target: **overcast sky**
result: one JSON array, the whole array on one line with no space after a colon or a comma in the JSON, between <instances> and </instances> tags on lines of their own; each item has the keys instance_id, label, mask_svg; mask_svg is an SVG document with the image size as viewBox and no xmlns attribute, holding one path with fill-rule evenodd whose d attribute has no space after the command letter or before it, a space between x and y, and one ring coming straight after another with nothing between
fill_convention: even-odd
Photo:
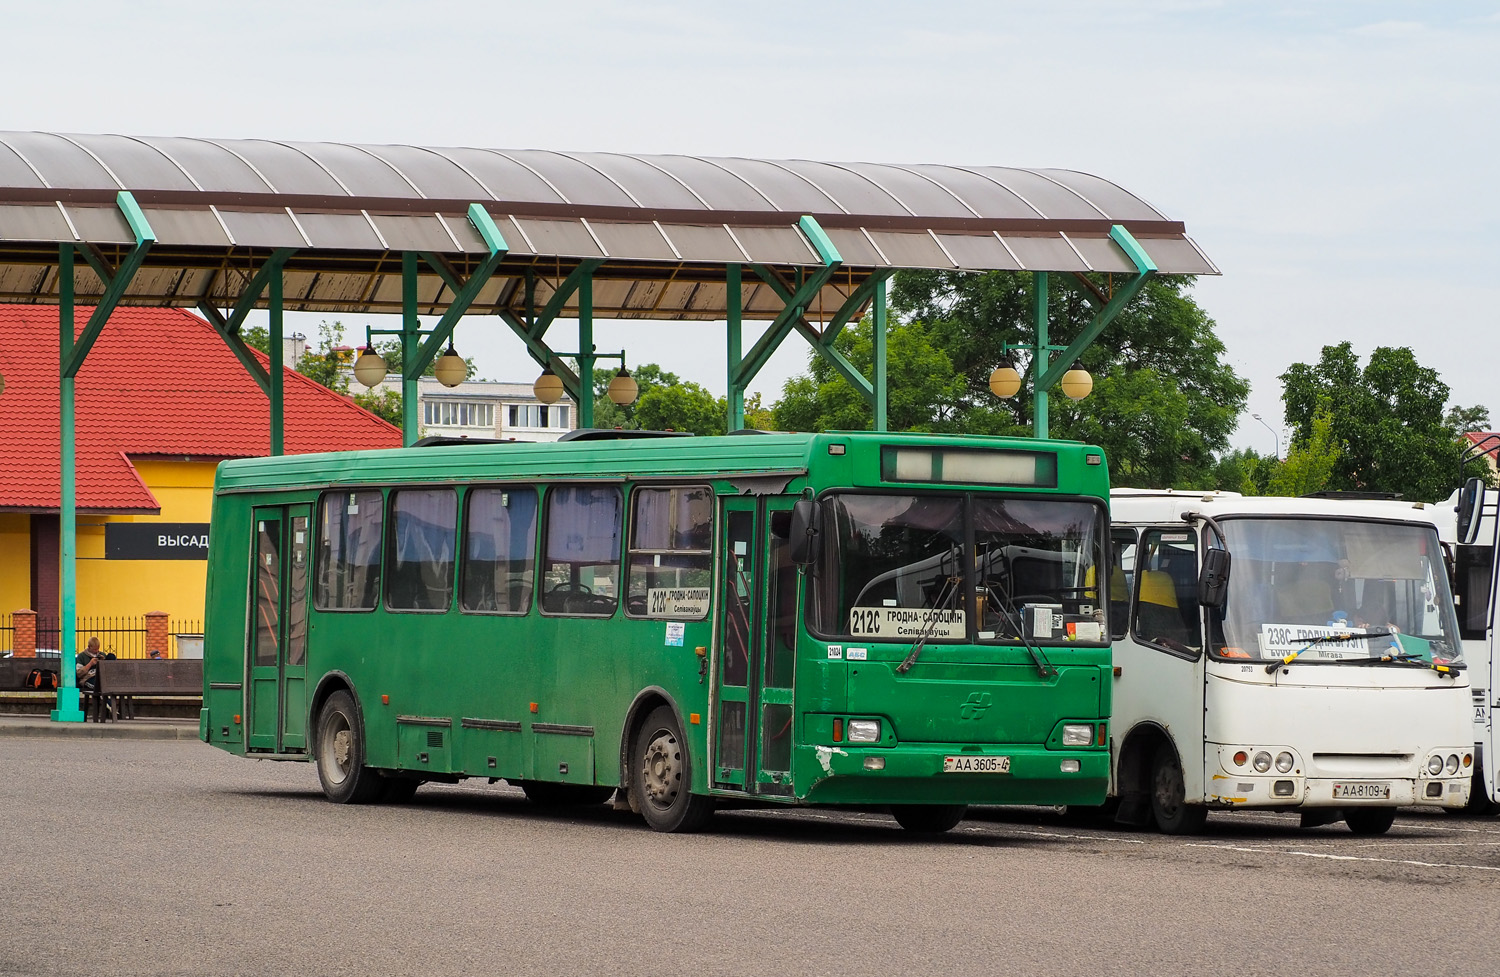
<instances>
[{"instance_id":1,"label":"overcast sky","mask_svg":"<svg viewBox=\"0 0 1500 977\"><path fill-rule=\"evenodd\" d=\"M1363 356L1377 345L1408 345L1450 385L1454 402L1486 405L1498 424L1495 258L1500 257L1500 2L1089 0L934 2L547 2L172 2L6 3L3 129L877 161L1064 167L1106 176L1182 222L1224 274L1199 280L1196 297L1216 321L1233 367L1252 383L1249 409L1280 428L1280 375L1291 362L1317 360L1321 346L1349 339ZM599 350L626 348L632 364L654 361L723 393L723 330L699 324L613 324L595 325ZM491 379L532 380L537 369L493 319L461 324L456 343ZM772 402L787 376L805 369L807 349L793 338L752 384ZM1269 452L1274 436L1246 415L1235 443ZM320 315L294 323L312 335ZM355 332L371 319L343 316Z\"/></svg>"}]
</instances>

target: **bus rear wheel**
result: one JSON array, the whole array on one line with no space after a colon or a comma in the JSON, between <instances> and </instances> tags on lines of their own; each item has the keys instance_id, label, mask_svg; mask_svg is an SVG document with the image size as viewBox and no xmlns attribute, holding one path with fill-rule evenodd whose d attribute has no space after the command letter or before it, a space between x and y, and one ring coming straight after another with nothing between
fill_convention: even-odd
<instances>
[{"instance_id":1,"label":"bus rear wheel","mask_svg":"<svg viewBox=\"0 0 1500 977\"><path fill-rule=\"evenodd\" d=\"M967 811L967 805L937 805L893 805L890 809L892 815L901 827L908 831L925 834L938 834L946 832L957 826L963 819Z\"/></svg>"},{"instance_id":2,"label":"bus rear wheel","mask_svg":"<svg viewBox=\"0 0 1500 977\"><path fill-rule=\"evenodd\" d=\"M1393 824L1397 809L1389 807L1378 808L1357 808L1346 810L1344 819L1348 828L1353 834L1363 836L1381 835L1388 831Z\"/></svg>"},{"instance_id":3,"label":"bus rear wheel","mask_svg":"<svg viewBox=\"0 0 1500 977\"><path fill-rule=\"evenodd\" d=\"M629 786L632 803L652 829L663 832L692 832L702 827L714 811L711 798L692 793L690 755L675 714L670 707L660 706L652 711L637 733L631 755Z\"/></svg>"},{"instance_id":4,"label":"bus rear wheel","mask_svg":"<svg viewBox=\"0 0 1500 977\"><path fill-rule=\"evenodd\" d=\"M378 798L385 787L384 777L365 765L365 746L360 718L352 696L344 689L331 694L319 714L317 729L317 752L316 765L321 785L326 797L336 803L367 803Z\"/></svg>"},{"instance_id":5,"label":"bus rear wheel","mask_svg":"<svg viewBox=\"0 0 1500 977\"><path fill-rule=\"evenodd\" d=\"M1152 768L1151 805L1154 818L1160 831L1169 835L1187 835L1199 833L1206 823L1207 811L1203 806L1186 803L1183 771L1175 751L1169 743L1162 743L1156 750Z\"/></svg>"}]
</instances>

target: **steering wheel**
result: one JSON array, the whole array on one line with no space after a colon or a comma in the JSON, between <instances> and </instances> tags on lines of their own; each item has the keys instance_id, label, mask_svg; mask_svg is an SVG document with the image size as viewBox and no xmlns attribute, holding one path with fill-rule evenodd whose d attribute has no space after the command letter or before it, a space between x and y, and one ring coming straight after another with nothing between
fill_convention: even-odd
<instances>
[{"instance_id":1,"label":"steering wheel","mask_svg":"<svg viewBox=\"0 0 1500 977\"><path fill-rule=\"evenodd\" d=\"M580 583L569 581L564 581L546 590L548 593L573 592L587 594L592 594L591 588Z\"/></svg>"}]
</instances>

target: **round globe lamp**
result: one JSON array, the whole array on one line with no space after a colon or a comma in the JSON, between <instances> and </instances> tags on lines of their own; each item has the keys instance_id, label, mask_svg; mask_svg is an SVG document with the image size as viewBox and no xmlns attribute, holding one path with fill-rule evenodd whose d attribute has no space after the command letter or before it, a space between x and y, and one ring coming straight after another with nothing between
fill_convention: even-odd
<instances>
[{"instance_id":1,"label":"round globe lamp","mask_svg":"<svg viewBox=\"0 0 1500 977\"><path fill-rule=\"evenodd\" d=\"M533 386L534 394L539 402L550 405L561 399L565 389L562 380L549 367L538 377Z\"/></svg>"},{"instance_id":2,"label":"round globe lamp","mask_svg":"<svg viewBox=\"0 0 1500 977\"><path fill-rule=\"evenodd\" d=\"M989 380L989 388L994 395L1001 398L1007 398L1015 396L1021 388L1022 380L1018 371L1011 365L1007 363L993 371Z\"/></svg>"},{"instance_id":3,"label":"round globe lamp","mask_svg":"<svg viewBox=\"0 0 1500 977\"><path fill-rule=\"evenodd\" d=\"M1060 388L1065 396L1075 401L1085 398L1092 390L1093 382L1091 374L1085 370L1077 368L1065 372L1060 381Z\"/></svg>"},{"instance_id":4,"label":"round globe lamp","mask_svg":"<svg viewBox=\"0 0 1500 977\"><path fill-rule=\"evenodd\" d=\"M631 404L636 400L639 392L638 384L627 370L623 366L610 382L607 389L607 396L615 405L624 406Z\"/></svg>"},{"instance_id":5,"label":"round globe lamp","mask_svg":"<svg viewBox=\"0 0 1500 977\"><path fill-rule=\"evenodd\" d=\"M458 354L450 340L447 350L438 358L434 365L434 376L443 386L451 388L457 386L467 378L467 365L463 358Z\"/></svg>"},{"instance_id":6,"label":"round globe lamp","mask_svg":"<svg viewBox=\"0 0 1500 977\"><path fill-rule=\"evenodd\" d=\"M355 362L353 369L356 380L369 389L381 383L385 379L387 372L387 364L381 355L374 350L372 345L368 343Z\"/></svg>"}]
</instances>

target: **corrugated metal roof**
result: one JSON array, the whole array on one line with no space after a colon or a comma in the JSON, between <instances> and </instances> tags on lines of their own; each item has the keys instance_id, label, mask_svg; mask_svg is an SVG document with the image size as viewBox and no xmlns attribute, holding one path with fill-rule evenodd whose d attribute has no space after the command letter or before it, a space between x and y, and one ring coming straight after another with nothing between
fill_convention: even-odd
<instances>
[{"instance_id":1,"label":"corrugated metal roof","mask_svg":"<svg viewBox=\"0 0 1500 977\"><path fill-rule=\"evenodd\" d=\"M461 275L488 253L465 213L476 202L492 215L510 247L507 257L470 309L474 314L519 307L523 273L534 272L539 306L580 259L604 259L594 276L596 316L723 319L725 263L769 264L788 272L822 263L797 221L811 215L826 232L844 261L808 315L824 319L874 271L889 268L1135 272L1135 266L1108 233L1122 224L1164 273L1217 274L1178 222L1101 177L1069 170L858 163L156 137L0 131L0 302L55 302L57 244L87 243L108 258L135 241L115 202L119 190L131 191L158 238L124 303L186 305L232 298L271 248L298 249L286 266L285 307L320 311L397 311L400 307L400 251L442 254ZM769 287L748 276L742 303L748 317L773 317L784 305ZM445 306L443 280L431 273L420 282L425 313ZM103 293L99 281L80 269L80 297Z\"/></svg>"}]
</instances>

